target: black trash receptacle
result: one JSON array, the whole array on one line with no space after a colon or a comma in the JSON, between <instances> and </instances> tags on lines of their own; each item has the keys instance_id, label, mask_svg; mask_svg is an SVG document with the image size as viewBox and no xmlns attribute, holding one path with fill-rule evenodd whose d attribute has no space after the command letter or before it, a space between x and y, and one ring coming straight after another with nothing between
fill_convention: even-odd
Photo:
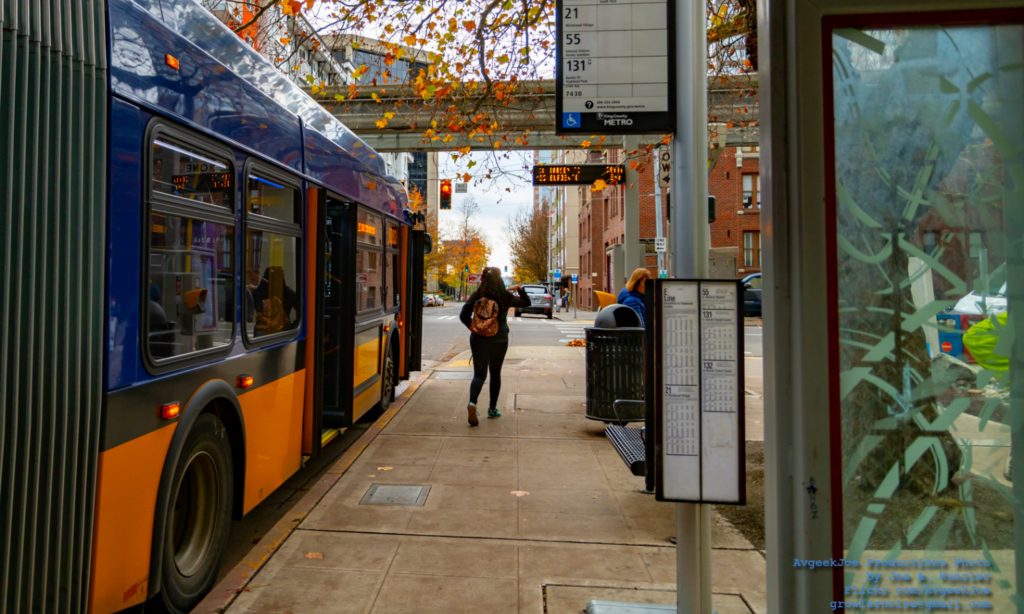
<instances>
[{"instance_id":1,"label":"black trash receptacle","mask_svg":"<svg viewBox=\"0 0 1024 614\"><path fill-rule=\"evenodd\" d=\"M646 416L642 406L616 412L614 406L616 400L644 400L644 333L639 317L631 308L621 305L611 305L602 310L595 321L596 327L585 329L586 349L586 418L610 422L624 422L643 421Z\"/></svg>"}]
</instances>

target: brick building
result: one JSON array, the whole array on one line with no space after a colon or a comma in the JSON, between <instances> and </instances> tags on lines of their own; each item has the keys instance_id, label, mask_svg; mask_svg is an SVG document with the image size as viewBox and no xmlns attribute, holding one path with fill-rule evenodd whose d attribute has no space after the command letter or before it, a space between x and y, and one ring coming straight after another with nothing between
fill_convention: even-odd
<instances>
[{"instance_id":1,"label":"brick building","mask_svg":"<svg viewBox=\"0 0 1024 614\"><path fill-rule=\"evenodd\" d=\"M724 148L709 178L708 194L716 197L716 221L710 225L711 248L737 247L737 277L743 277L761 270L760 227L760 204L759 147Z\"/></svg>"},{"instance_id":2,"label":"brick building","mask_svg":"<svg viewBox=\"0 0 1024 614\"><path fill-rule=\"evenodd\" d=\"M620 289L609 283L610 257L607 252L610 247L624 243L624 187L620 185L607 188L599 192L593 192L589 186L578 186L580 199L579 216L579 253L580 267L578 292L579 308L596 309L598 302L593 294L594 290L615 293ZM656 206L656 178L653 154L640 157L640 240L649 240L649 249L652 253L646 254L646 266L657 276L657 256L653 252L653 240L657 235ZM607 150L602 152L590 152L587 163L621 164L624 158L623 151ZM662 207L663 233L667 233L667 200Z\"/></svg>"}]
</instances>

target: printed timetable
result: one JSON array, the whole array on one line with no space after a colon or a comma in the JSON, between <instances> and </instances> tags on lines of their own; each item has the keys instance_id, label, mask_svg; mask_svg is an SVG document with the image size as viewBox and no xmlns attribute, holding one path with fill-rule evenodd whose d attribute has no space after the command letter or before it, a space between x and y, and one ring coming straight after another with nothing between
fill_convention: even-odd
<instances>
[{"instance_id":1,"label":"printed timetable","mask_svg":"<svg viewBox=\"0 0 1024 614\"><path fill-rule=\"evenodd\" d=\"M656 423L657 445L656 474L659 500L725 503L742 503L745 499L742 375L742 289L736 281L659 280L655 284L655 345Z\"/></svg>"}]
</instances>

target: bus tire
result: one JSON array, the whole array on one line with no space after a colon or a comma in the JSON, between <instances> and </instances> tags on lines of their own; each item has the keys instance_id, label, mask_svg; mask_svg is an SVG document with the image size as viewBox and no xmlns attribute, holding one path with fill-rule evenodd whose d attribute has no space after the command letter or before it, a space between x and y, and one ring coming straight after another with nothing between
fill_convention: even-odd
<instances>
[{"instance_id":1,"label":"bus tire","mask_svg":"<svg viewBox=\"0 0 1024 614\"><path fill-rule=\"evenodd\" d=\"M381 412L386 411L390 406L394 398L394 394L397 380L396 374L397 368L394 358L394 353L389 344L389 348L386 354L382 374L382 392L379 406Z\"/></svg>"},{"instance_id":2,"label":"bus tire","mask_svg":"<svg viewBox=\"0 0 1024 614\"><path fill-rule=\"evenodd\" d=\"M174 614L190 612L214 586L229 536L232 508L233 478L232 454L227 432L222 422L213 414L205 413L198 417L190 430L175 470L166 518L161 579L162 600L168 612Z\"/></svg>"}]
</instances>

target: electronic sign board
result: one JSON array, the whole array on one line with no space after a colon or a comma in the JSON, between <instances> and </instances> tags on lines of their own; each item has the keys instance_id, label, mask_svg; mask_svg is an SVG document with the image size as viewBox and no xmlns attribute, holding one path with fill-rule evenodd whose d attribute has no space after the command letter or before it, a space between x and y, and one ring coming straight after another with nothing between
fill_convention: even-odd
<instances>
[{"instance_id":1,"label":"electronic sign board","mask_svg":"<svg viewBox=\"0 0 1024 614\"><path fill-rule=\"evenodd\" d=\"M622 184L624 180L625 169L623 165L588 164L580 165L534 165L533 170L533 186L542 186L592 185L596 180L603 180L609 184Z\"/></svg>"}]
</instances>

